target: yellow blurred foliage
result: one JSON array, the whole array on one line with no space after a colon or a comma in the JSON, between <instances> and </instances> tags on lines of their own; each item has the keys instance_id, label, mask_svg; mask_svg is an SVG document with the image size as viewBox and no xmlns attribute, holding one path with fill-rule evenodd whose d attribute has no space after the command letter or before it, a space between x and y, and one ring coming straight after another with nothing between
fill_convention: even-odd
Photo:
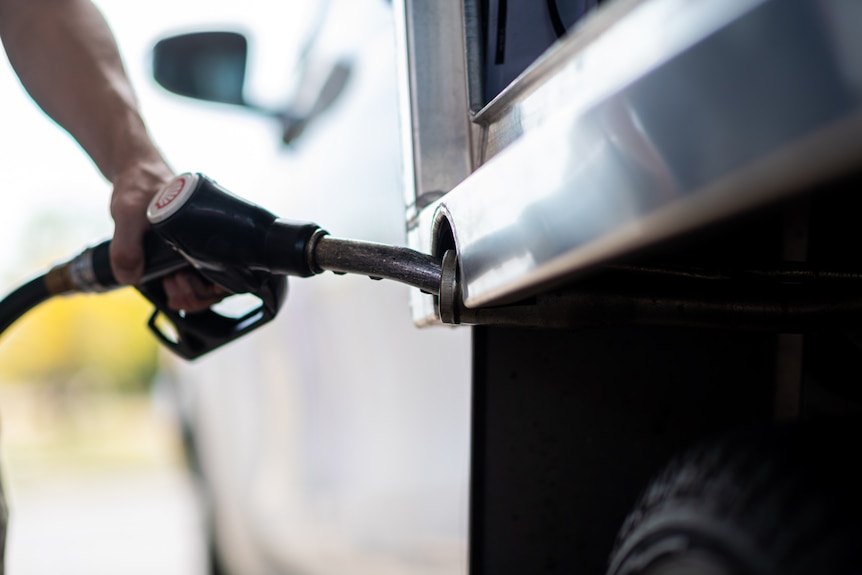
<instances>
[{"instance_id":1,"label":"yellow blurred foliage","mask_svg":"<svg viewBox=\"0 0 862 575\"><path fill-rule=\"evenodd\" d=\"M157 343L146 325L153 306L131 287L104 294L83 294L53 298L30 311L9 328L0 338L0 380L12 382L61 380L84 374L88 384L120 388L138 388L150 382L157 368Z\"/></svg>"}]
</instances>

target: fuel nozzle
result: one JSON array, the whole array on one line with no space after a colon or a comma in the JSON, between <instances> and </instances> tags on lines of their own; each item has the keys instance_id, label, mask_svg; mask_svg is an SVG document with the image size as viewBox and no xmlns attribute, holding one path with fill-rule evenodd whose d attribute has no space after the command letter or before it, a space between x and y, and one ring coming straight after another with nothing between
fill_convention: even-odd
<instances>
[{"instance_id":1,"label":"fuel nozzle","mask_svg":"<svg viewBox=\"0 0 862 575\"><path fill-rule=\"evenodd\" d=\"M145 237L145 266L143 279L134 287L156 307L148 325L165 346L184 358L195 359L253 330L274 318L286 298L288 276L307 277L327 271L365 275L375 279L391 279L436 295L441 289L441 263L434 257L403 247L331 237L316 224L282 219L263 208L231 193L200 173L185 173L170 181L151 201L147 213L152 228ZM110 239L89 248L18 289L0 302L0 333L28 309L55 295L72 292L99 292L119 287L109 266ZM182 269L191 269L233 294L253 294L261 304L238 317L228 317L213 309L192 313L169 309L162 279L166 276Z\"/></svg>"},{"instance_id":2,"label":"fuel nozzle","mask_svg":"<svg viewBox=\"0 0 862 575\"><path fill-rule=\"evenodd\" d=\"M259 272L306 277L326 271L366 275L375 279L391 279L436 295L439 291L441 276L441 264L436 258L404 247L332 237L316 224L280 218L263 208L231 193L205 175L187 173L178 177L158 194L149 205L148 216L154 232L179 252L207 278L233 291L247 291Z\"/></svg>"},{"instance_id":3,"label":"fuel nozzle","mask_svg":"<svg viewBox=\"0 0 862 575\"><path fill-rule=\"evenodd\" d=\"M166 185L151 201L147 213L152 228L144 238L145 263L143 276L135 288L155 305L155 310L148 325L162 343L179 355L188 359L196 358L249 332L274 318L287 296L287 275L308 276L320 271L313 269L309 255L313 241L326 233L315 224L290 222L280 219L261 207L233 195L211 179L200 174L183 174ZM251 294L259 300L259 306L237 317L228 317L212 309L194 313L170 309L162 281L164 277L185 268L193 270L233 294ZM44 297L73 292L101 292L120 287L113 275L110 263L110 239L87 248L67 262L54 266L44 277Z\"/></svg>"},{"instance_id":4,"label":"fuel nozzle","mask_svg":"<svg viewBox=\"0 0 862 575\"><path fill-rule=\"evenodd\" d=\"M205 175L186 173L165 186L152 200L147 213L154 234L178 253L204 277L234 293L253 293L262 300L261 308L232 323L210 310L196 314L183 315L166 309L166 299L160 281L138 287L174 325L182 340L199 339L202 344L195 346L195 354L203 353L275 316L286 294L287 276L307 277L329 270L339 273L358 273L377 279L388 278L417 287L429 293L439 293L440 264L434 257L405 248L329 237L327 232L314 223L292 221L280 218L263 208L233 194ZM176 347L151 319L150 326L168 347Z\"/></svg>"},{"instance_id":5,"label":"fuel nozzle","mask_svg":"<svg viewBox=\"0 0 862 575\"><path fill-rule=\"evenodd\" d=\"M203 275L212 281L234 292L245 292L259 283L261 273L307 277L323 271L314 265L313 248L316 241L327 233L316 224L290 221L279 218L265 209L233 194L202 174L187 173L179 176L159 192L150 203L147 214L153 230L160 238L175 249Z\"/></svg>"}]
</instances>

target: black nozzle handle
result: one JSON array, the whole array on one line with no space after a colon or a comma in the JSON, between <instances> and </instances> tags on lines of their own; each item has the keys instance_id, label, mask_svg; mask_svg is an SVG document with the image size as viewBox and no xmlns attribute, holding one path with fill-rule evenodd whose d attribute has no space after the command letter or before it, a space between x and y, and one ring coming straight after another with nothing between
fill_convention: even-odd
<instances>
[{"instance_id":1,"label":"black nozzle handle","mask_svg":"<svg viewBox=\"0 0 862 575\"><path fill-rule=\"evenodd\" d=\"M203 276L233 292L240 293L254 291L260 280L260 273L281 275L308 276L319 272L313 268L309 256L311 243L323 232L316 224L287 221L279 218L260 206L233 194L205 175L187 173L179 176L155 196L148 209L148 217L155 233L182 254Z\"/></svg>"},{"instance_id":2,"label":"black nozzle handle","mask_svg":"<svg viewBox=\"0 0 862 575\"><path fill-rule=\"evenodd\" d=\"M309 277L320 273L324 270L316 264L314 249L317 242L328 233L314 223L298 222L279 218L272 223L266 235L265 241L266 265L268 270L274 273L300 277Z\"/></svg>"},{"instance_id":3,"label":"black nozzle handle","mask_svg":"<svg viewBox=\"0 0 862 575\"><path fill-rule=\"evenodd\" d=\"M238 317L228 317L210 309L194 313L172 310L167 305L167 298L162 282L158 280L137 286L138 291L153 303L156 308L150 318L148 326L155 336L170 350L184 359L193 360L239 338L274 319L286 297L287 289L287 277L270 274L261 278L259 284L253 293L260 301L257 307Z\"/></svg>"}]
</instances>

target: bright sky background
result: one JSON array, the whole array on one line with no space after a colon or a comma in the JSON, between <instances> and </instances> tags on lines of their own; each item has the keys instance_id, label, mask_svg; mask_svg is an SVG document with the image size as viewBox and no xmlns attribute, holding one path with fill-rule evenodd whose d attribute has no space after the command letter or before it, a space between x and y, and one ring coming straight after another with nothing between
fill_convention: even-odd
<instances>
[{"instance_id":1,"label":"bright sky background","mask_svg":"<svg viewBox=\"0 0 862 575\"><path fill-rule=\"evenodd\" d=\"M252 39L253 58L248 95L265 102L275 94L286 95L290 73L289 64L300 42L302 27L313 15L310 2L247 0L240 2L225 0L152 0L144 4L118 0L96 0L115 33L153 136L177 171L203 171L247 197L256 195L251 188L255 174L271 173L280 166L290 164L290 155L281 148L273 122L230 106L206 105L166 93L151 80L149 54L154 41L171 33L205 29L255 30ZM50 264L77 252L84 246L110 236L113 226L107 211L110 188L87 157L66 133L45 117L24 92L4 57L0 63L0 193L7 203L0 214L0 292L4 293ZM272 74L272 70L284 70L284 74Z\"/></svg>"}]
</instances>

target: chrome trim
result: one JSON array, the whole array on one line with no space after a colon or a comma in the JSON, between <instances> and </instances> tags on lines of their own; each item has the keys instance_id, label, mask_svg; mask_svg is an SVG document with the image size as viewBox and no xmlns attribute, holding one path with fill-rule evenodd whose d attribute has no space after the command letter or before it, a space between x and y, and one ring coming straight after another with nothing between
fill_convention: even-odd
<instances>
[{"instance_id":1,"label":"chrome trim","mask_svg":"<svg viewBox=\"0 0 862 575\"><path fill-rule=\"evenodd\" d=\"M468 113L469 107L467 94L464 25L461 2L433 0L405 0L395 3L395 19L399 74L401 85L401 106L403 153L405 168L405 198L409 217L417 211L416 205L428 204L421 198L426 195L449 191L472 172L472 128Z\"/></svg>"},{"instance_id":2,"label":"chrome trim","mask_svg":"<svg viewBox=\"0 0 862 575\"><path fill-rule=\"evenodd\" d=\"M66 264L68 271L70 283L77 292L104 292L112 289L102 285L97 278L95 271L93 258L95 253L93 247L88 247L78 255Z\"/></svg>"},{"instance_id":3,"label":"chrome trim","mask_svg":"<svg viewBox=\"0 0 862 575\"><path fill-rule=\"evenodd\" d=\"M523 134L539 127L564 109L585 111L606 99L621 88L639 79L645 72L659 66L767 0L725 0L708 2L687 0L615 0L583 18L567 36L549 49L491 102L475 114L473 121L484 126L486 133L482 161L488 160Z\"/></svg>"},{"instance_id":4,"label":"chrome trim","mask_svg":"<svg viewBox=\"0 0 862 575\"><path fill-rule=\"evenodd\" d=\"M857 32L862 26L862 4L837 0L723 0L719 3L688 0L621 1L607 5L551 50L475 117L486 131L482 156L490 159L440 200L418 213L408 239L422 252L433 245L434 220L443 209L453 229L460 261L464 303L470 308L498 303L533 293L595 265L805 189L816 182L862 165L862 42Z\"/></svg>"}]
</instances>

